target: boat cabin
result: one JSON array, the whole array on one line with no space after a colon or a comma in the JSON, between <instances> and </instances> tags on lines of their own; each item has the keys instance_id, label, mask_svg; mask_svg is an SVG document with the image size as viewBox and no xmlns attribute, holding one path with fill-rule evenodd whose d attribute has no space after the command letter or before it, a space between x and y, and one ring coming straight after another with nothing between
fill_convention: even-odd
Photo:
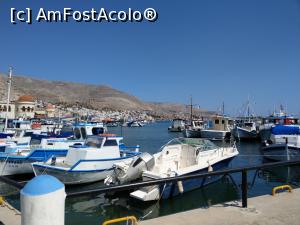
<instances>
[{"instance_id":1,"label":"boat cabin","mask_svg":"<svg viewBox=\"0 0 300 225\"><path fill-rule=\"evenodd\" d=\"M112 136L91 136L86 139L86 140L83 146L71 146L69 150L68 151L65 162L66 164L71 166L78 162L80 160L94 160L109 159L120 158L120 151L119 146L121 143L122 137Z\"/></svg>"},{"instance_id":2,"label":"boat cabin","mask_svg":"<svg viewBox=\"0 0 300 225\"><path fill-rule=\"evenodd\" d=\"M295 125L299 123L299 120L300 119L289 116L271 116L263 119L263 124L267 124L282 125Z\"/></svg>"},{"instance_id":3,"label":"boat cabin","mask_svg":"<svg viewBox=\"0 0 300 225\"><path fill-rule=\"evenodd\" d=\"M193 120L191 124L191 128L198 129L199 129L203 128L204 124L205 123L201 120Z\"/></svg>"},{"instance_id":4,"label":"boat cabin","mask_svg":"<svg viewBox=\"0 0 300 225\"><path fill-rule=\"evenodd\" d=\"M210 130L228 131L232 121L229 117L219 116L215 116L211 117L205 122L204 127L205 129Z\"/></svg>"},{"instance_id":5,"label":"boat cabin","mask_svg":"<svg viewBox=\"0 0 300 225\"><path fill-rule=\"evenodd\" d=\"M88 136L97 135L103 134L107 132L107 128L105 127L103 123L79 123L74 125L74 138L77 139L86 139Z\"/></svg>"},{"instance_id":6,"label":"boat cabin","mask_svg":"<svg viewBox=\"0 0 300 225\"><path fill-rule=\"evenodd\" d=\"M8 120L7 129L10 130L22 130L31 129L31 122L27 120Z\"/></svg>"}]
</instances>

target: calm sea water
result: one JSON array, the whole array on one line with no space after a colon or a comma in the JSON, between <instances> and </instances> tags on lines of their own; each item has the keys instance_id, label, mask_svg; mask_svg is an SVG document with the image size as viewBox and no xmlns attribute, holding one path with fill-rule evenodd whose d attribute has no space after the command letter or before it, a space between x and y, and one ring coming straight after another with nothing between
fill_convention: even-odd
<instances>
[{"instance_id":1,"label":"calm sea water","mask_svg":"<svg viewBox=\"0 0 300 225\"><path fill-rule=\"evenodd\" d=\"M220 180L204 188L189 192L174 198L153 203L142 203L129 198L127 193L112 196L108 196L103 194L97 195L91 195L69 198L66 201L66 224L71 225L94 224L100 224L105 220L130 215L134 215L140 219L147 219L187 210L202 207L208 207L214 204L240 199L240 194L241 174L232 175L233 180L226 178ZM181 136L181 133L170 133L166 130L170 122L157 122L141 128L109 128L110 132L124 136L125 145L134 146L138 144L141 146L141 151L146 151L152 153L159 151L160 147L173 138ZM290 167L261 171L257 172L253 171L248 174L249 190L249 196L255 196L265 194L270 194L272 187L284 183L291 183L297 186L300 180L300 167ZM260 143L236 143L240 153L232 162L230 168L248 165L261 164L264 160L260 154ZM5 184L0 184L0 195L5 195L7 200L18 209L20 207L19 194L17 190ZM83 186L67 187L68 191L86 190L101 187L103 183L99 182ZM217 146L225 144L220 142L216 142Z\"/></svg>"}]
</instances>

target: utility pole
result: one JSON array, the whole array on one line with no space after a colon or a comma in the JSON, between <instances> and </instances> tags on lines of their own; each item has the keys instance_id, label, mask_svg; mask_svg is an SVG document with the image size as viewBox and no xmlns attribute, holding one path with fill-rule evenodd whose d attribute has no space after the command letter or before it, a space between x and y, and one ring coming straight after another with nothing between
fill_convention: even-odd
<instances>
[{"instance_id":1,"label":"utility pole","mask_svg":"<svg viewBox=\"0 0 300 225\"><path fill-rule=\"evenodd\" d=\"M12 76L12 70L13 70L11 66L9 69L8 82L7 80L8 86L7 96L6 111L5 124L4 131L8 130L7 129L8 123L8 115L9 111L10 97L11 88Z\"/></svg>"}]
</instances>

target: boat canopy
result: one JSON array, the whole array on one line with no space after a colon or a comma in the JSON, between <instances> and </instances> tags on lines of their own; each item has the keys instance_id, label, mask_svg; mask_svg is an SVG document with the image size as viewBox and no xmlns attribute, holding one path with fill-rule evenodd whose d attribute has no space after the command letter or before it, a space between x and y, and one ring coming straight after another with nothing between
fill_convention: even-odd
<instances>
[{"instance_id":1,"label":"boat canopy","mask_svg":"<svg viewBox=\"0 0 300 225\"><path fill-rule=\"evenodd\" d=\"M277 135L295 135L300 134L300 126L292 126L276 125L276 126L272 128L272 134Z\"/></svg>"}]
</instances>

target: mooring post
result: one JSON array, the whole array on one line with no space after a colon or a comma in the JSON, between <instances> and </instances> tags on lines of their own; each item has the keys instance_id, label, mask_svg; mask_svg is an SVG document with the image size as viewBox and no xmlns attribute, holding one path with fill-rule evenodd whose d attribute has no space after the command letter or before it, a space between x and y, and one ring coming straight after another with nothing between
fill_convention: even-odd
<instances>
[{"instance_id":1,"label":"mooring post","mask_svg":"<svg viewBox=\"0 0 300 225\"><path fill-rule=\"evenodd\" d=\"M247 208L247 194L248 190L247 177L247 170L243 170L242 173L242 206L243 208Z\"/></svg>"},{"instance_id":2,"label":"mooring post","mask_svg":"<svg viewBox=\"0 0 300 225\"><path fill-rule=\"evenodd\" d=\"M60 182L57 178L47 175L40 175L30 180L20 192L21 196L21 225L64 225L65 209L65 200L66 196L64 184Z\"/></svg>"}]
</instances>

